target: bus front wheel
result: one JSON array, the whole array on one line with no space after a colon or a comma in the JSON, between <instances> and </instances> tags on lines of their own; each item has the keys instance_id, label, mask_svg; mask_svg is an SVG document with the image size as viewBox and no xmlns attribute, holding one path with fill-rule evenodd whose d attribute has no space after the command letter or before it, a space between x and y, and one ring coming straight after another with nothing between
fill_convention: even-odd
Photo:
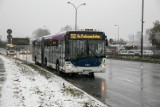
<instances>
[{"instance_id":1,"label":"bus front wheel","mask_svg":"<svg viewBox=\"0 0 160 107\"><path fill-rule=\"evenodd\" d=\"M91 76L89 77L94 77L94 73L92 72L88 74Z\"/></svg>"}]
</instances>

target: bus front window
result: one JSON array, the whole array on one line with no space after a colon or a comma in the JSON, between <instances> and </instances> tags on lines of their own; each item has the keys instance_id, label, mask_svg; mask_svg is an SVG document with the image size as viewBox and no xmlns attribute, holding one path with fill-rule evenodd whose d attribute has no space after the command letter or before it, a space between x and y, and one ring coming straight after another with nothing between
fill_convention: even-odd
<instances>
[{"instance_id":1,"label":"bus front window","mask_svg":"<svg viewBox=\"0 0 160 107\"><path fill-rule=\"evenodd\" d=\"M67 50L66 51L66 56L70 58L69 59L73 60L85 58L94 57L100 57L105 56L105 42L100 40L72 40L69 42L69 46Z\"/></svg>"},{"instance_id":2,"label":"bus front window","mask_svg":"<svg viewBox=\"0 0 160 107\"><path fill-rule=\"evenodd\" d=\"M71 41L70 42L70 47L69 45L71 59L76 60L74 59L79 59L87 56L86 51L86 47L87 41L85 40L73 40Z\"/></svg>"},{"instance_id":3,"label":"bus front window","mask_svg":"<svg viewBox=\"0 0 160 107\"><path fill-rule=\"evenodd\" d=\"M104 47L105 43L106 42L97 40L93 40L88 42L89 46L89 56L92 57L100 57L105 55L105 45Z\"/></svg>"}]
</instances>

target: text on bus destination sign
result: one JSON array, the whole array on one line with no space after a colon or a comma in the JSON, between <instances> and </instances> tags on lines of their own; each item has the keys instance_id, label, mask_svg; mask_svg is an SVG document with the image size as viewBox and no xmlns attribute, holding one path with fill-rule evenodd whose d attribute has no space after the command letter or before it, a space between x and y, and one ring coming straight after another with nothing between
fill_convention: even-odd
<instances>
[{"instance_id":1,"label":"text on bus destination sign","mask_svg":"<svg viewBox=\"0 0 160 107\"><path fill-rule=\"evenodd\" d=\"M101 39L101 36L97 34L70 34L70 38L73 39Z\"/></svg>"},{"instance_id":2,"label":"text on bus destination sign","mask_svg":"<svg viewBox=\"0 0 160 107\"><path fill-rule=\"evenodd\" d=\"M51 45L53 46L57 46L58 45L58 41L54 40L53 40Z\"/></svg>"},{"instance_id":3,"label":"text on bus destination sign","mask_svg":"<svg viewBox=\"0 0 160 107\"><path fill-rule=\"evenodd\" d=\"M55 45L58 43L55 41L53 41L52 44Z\"/></svg>"}]
</instances>

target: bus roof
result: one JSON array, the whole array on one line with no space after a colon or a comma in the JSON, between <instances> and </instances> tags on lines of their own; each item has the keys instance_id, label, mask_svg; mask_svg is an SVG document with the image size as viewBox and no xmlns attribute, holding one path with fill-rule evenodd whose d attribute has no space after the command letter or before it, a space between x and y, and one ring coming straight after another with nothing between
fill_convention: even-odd
<instances>
[{"instance_id":1,"label":"bus roof","mask_svg":"<svg viewBox=\"0 0 160 107\"><path fill-rule=\"evenodd\" d=\"M90 34L94 33L101 34L106 36L104 32L100 31L67 31L63 32L55 34L48 35L41 37L38 38L32 41L40 41L43 39L41 38L47 39L58 40L63 39L65 35L72 33L79 33L86 34L84 33Z\"/></svg>"}]
</instances>

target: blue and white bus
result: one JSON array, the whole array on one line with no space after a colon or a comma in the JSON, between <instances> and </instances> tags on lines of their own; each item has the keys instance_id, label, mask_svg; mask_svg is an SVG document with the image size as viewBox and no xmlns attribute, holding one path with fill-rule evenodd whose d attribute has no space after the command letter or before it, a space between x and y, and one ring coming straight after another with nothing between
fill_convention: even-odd
<instances>
[{"instance_id":1,"label":"blue and white bus","mask_svg":"<svg viewBox=\"0 0 160 107\"><path fill-rule=\"evenodd\" d=\"M32 42L32 58L35 63L39 63L46 66L51 67L55 69L60 73L60 72L69 73L85 73L92 75L95 73L105 72L106 70L106 47L108 44L107 37L104 32L96 31L66 31L66 32L58 34L53 35L49 35L41 37L33 41Z\"/></svg>"}]
</instances>

